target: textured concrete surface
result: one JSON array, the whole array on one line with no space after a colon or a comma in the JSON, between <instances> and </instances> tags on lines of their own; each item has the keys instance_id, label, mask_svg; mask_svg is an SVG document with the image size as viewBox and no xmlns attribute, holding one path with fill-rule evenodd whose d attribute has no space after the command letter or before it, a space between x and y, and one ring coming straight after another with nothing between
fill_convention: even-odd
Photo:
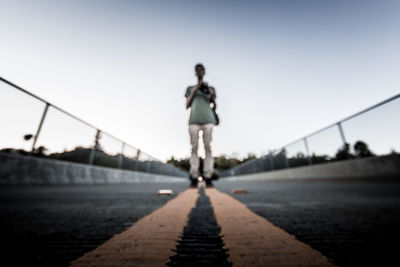
<instances>
[{"instance_id":1,"label":"textured concrete surface","mask_svg":"<svg viewBox=\"0 0 400 267\"><path fill-rule=\"evenodd\" d=\"M97 166L91 166L87 164L74 163L65 161L28 156L0 153L0 184L106 184L117 183L158 182L181 181L185 181L186 177L181 177L134 171L128 171ZM158 167L162 168L162 164ZM170 168L170 166L164 168Z\"/></svg>"},{"instance_id":2,"label":"textured concrete surface","mask_svg":"<svg viewBox=\"0 0 400 267\"><path fill-rule=\"evenodd\" d=\"M358 179L309 179L257 181L226 181L222 179L215 183L216 188L232 196L243 203L252 211L293 235L300 240L321 252L339 266L390 266L392 262L397 262L397 244L400 237L400 179ZM249 194L231 194L233 189L246 189Z\"/></svg>"},{"instance_id":3,"label":"textured concrete surface","mask_svg":"<svg viewBox=\"0 0 400 267\"><path fill-rule=\"evenodd\" d=\"M77 185L27 186L19 186L1 185L0 190L0 229L2 258L2 262L13 262L15 266L66 266L68 262L81 256L86 252L94 249L116 234L121 233L142 217L159 208L178 193L188 188L190 181L186 183L145 183L102 185ZM174 191L174 196L157 196L157 190L166 188Z\"/></svg>"}]
</instances>

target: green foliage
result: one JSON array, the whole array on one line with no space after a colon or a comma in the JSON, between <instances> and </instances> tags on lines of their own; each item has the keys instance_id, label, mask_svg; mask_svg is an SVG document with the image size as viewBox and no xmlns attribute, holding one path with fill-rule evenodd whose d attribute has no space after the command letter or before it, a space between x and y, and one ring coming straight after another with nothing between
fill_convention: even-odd
<instances>
[{"instance_id":1,"label":"green foliage","mask_svg":"<svg viewBox=\"0 0 400 267\"><path fill-rule=\"evenodd\" d=\"M50 158L67 161L74 162L88 164L89 162L90 155L92 148L76 147L74 150L61 152L59 153L54 153L47 156Z\"/></svg>"},{"instance_id":2,"label":"green foliage","mask_svg":"<svg viewBox=\"0 0 400 267\"><path fill-rule=\"evenodd\" d=\"M221 155L216 157L214 157L214 168L219 171L224 171L232 168L238 165L250 160L257 159L257 158L254 154L250 153L249 152L248 156L241 160L234 157L229 157L225 155ZM189 172L190 168L190 158L176 159L172 156L171 157L167 162L168 163L173 165L185 171Z\"/></svg>"},{"instance_id":3,"label":"green foliage","mask_svg":"<svg viewBox=\"0 0 400 267\"><path fill-rule=\"evenodd\" d=\"M189 158L186 158L178 160L171 156L171 157L168 161L167 159L167 163L172 165L184 171L189 172L190 166L190 162Z\"/></svg>"},{"instance_id":4,"label":"green foliage","mask_svg":"<svg viewBox=\"0 0 400 267\"><path fill-rule=\"evenodd\" d=\"M281 149L278 153L272 155L271 158L264 158L260 161L254 163L250 163L253 172L262 167L264 171L274 169L283 169L288 167L304 166L309 164L310 160L307 156L300 152L295 156L289 158L285 149ZM9 148L3 149L0 152L23 154L56 159L80 163L88 164L92 152L92 148L78 147L72 150L58 153L46 154L46 147L40 147L31 152L25 151L20 149L18 150ZM375 156L375 154L369 150L368 145L362 141L358 141L353 145L354 153L352 153L350 144L346 144L338 150L334 157L330 157L327 155L320 155L312 154L311 159L312 164L317 164L340 160L344 160L356 158L362 158ZM255 154L249 153L244 159L239 159L235 156L229 157L225 155L214 157L214 167L217 172L221 173L249 161L258 159ZM97 148L94 159L94 165L117 168L121 157L121 154L111 155L103 151L100 145L96 143ZM148 165L140 163L137 159L123 156L122 169L145 171ZM173 156L166 162L186 172L189 172L190 166L190 158L175 159ZM200 164L202 166L202 158ZM257 164L261 166L256 167ZM242 171L247 172L247 170Z\"/></svg>"},{"instance_id":5,"label":"green foliage","mask_svg":"<svg viewBox=\"0 0 400 267\"><path fill-rule=\"evenodd\" d=\"M40 147L31 153L24 150L17 150L9 148L3 149L0 152L12 153L24 155L30 155L72 162L87 164L89 164L90 156L92 152L92 148L77 147L72 150L49 154L44 153L47 149L44 147ZM100 146L96 150L93 165L101 166L105 167L118 168L121 155L120 154L112 155L108 154L102 150ZM122 169L141 171L147 172L145 162L140 162L136 159L123 156L123 160Z\"/></svg>"}]
</instances>

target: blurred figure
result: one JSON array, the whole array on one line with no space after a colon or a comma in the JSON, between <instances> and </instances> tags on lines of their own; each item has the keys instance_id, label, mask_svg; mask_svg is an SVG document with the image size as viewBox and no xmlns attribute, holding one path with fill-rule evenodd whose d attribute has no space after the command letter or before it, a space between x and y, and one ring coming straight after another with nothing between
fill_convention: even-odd
<instances>
[{"instance_id":1,"label":"blurred figure","mask_svg":"<svg viewBox=\"0 0 400 267\"><path fill-rule=\"evenodd\" d=\"M188 87L185 94L186 100L186 109L191 109L189 121L189 130L191 146L190 173L191 185L195 187L197 184L200 173L199 169L200 165L198 154L198 144L200 131L203 131L203 140L205 148L205 156L203 169L204 177L207 186L212 186L213 165L214 165L211 148L212 135L213 127L219 123L219 119L215 112L216 108L216 96L215 89L207 84L203 79L205 74L205 67L201 64L197 64L195 67L195 74L197 77L197 84Z\"/></svg>"}]
</instances>

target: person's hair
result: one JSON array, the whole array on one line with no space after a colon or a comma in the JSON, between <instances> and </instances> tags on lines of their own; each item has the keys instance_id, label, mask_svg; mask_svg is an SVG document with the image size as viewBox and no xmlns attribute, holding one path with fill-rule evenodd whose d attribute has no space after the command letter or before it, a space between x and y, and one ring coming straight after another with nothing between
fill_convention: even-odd
<instances>
[{"instance_id":1,"label":"person's hair","mask_svg":"<svg viewBox=\"0 0 400 267\"><path fill-rule=\"evenodd\" d=\"M201 67L204 71L205 69L205 68L203 64L199 63L195 65L195 69L197 69L197 67Z\"/></svg>"}]
</instances>

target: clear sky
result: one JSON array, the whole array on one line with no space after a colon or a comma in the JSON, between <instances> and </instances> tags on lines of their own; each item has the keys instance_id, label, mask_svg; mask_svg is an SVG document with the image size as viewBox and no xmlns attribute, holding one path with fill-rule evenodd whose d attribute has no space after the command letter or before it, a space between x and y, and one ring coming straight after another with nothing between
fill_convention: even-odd
<instances>
[{"instance_id":1,"label":"clear sky","mask_svg":"<svg viewBox=\"0 0 400 267\"><path fill-rule=\"evenodd\" d=\"M215 156L222 154L244 156L251 151L259 155L325 126L400 92L400 0L372 1L368 0L262 1L40 1L0 1L0 75L152 155L163 160L173 155L178 158L189 156L188 112L185 108L184 92L187 86L196 83L193 66L200 61L206 68L206 80L216 88L221 125L215 128L213 144ZM18 115L7 111L18 106L19 113L24 113L32 124L31 133L35 130L42 108L20 101L9 93L11 89L0 85L2 124L12 128L12 124L4 124L6 119ZM82 137L88 143L92 142L93 133L83 134L84 130L66 126L61 118L53 121L53 127L64 130L62 135L45 136L46 126L50 132L50 118L43 128L43 142L62 144L63 135ZM9 139L8 131L2 131L2 143ZM394 118L393 112L386 115Z\"/></svg>"}]
</instances>

